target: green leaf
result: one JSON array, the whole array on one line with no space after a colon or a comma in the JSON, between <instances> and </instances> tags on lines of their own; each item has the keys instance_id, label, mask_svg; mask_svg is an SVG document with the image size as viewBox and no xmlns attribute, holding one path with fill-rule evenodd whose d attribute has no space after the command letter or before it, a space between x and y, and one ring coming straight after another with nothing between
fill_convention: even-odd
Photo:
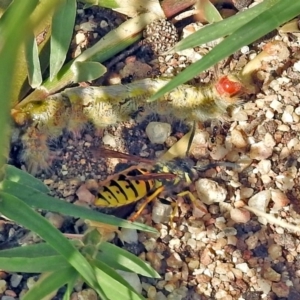
<instances>
[{"instance_id":1,"label":"green leaf","mask_svg":"<svg viewBox=\"0 0 300 300\"><path fill-rule=\"evenodd\" d=\"M281 0L270 0L266 0L261 3L251 8L239 13L224 20L213 24L208 25L185 38L177 43L172 50L172 52L176 52L187 49L202 45L202 44L210 42L227 35L232 34L236 30L260 14L274 4Z\"/></svg>"},{"instance_id":2,"label":"green leaf","mask_svg":"<svg viewBox=\"0 0 300 300\"><path fill-rule=\"evenodd\" d=\"M155 278L160 278L160 276L150 265L143 261L139 258L131 253L112 244L105 242L100 245L99 250L100 250L97 255L97 259L104 262L111 267L115 269L119 269L124 271L136 273L145 276Z\"/></svg>"},{"instance_id":3,"label":"green leaf","mask_svg":"<svg viewBox=\"0 0 300 300\"><path fill-rule=\"evenodd\" d=\"M73 79L75 83L80 82L86 81L90 81L96 79L100 77L104 74L106 73L106 67L103 65L97 62L88 61L86 62L75 62L71 65L71 69L73 73Z\"/></svg>"},{"instance_id":4,"label":"green leaf","mask_svg":"<svg viewBox=\"0 0 300 300\"><path fill-rule=\"evenodd\" d=\"M42 75L40 63L39 58L39 52L35 36L34 36L33 32L29 32L27 33L29 37L25 42L25 54L27 64L28 76L28 81L32 88L35 88L41 85L42 81Z\"/></svg>"},{"instance_id":5,"label":"green leaf","mask_svg":"<svg viewBox=\"0 0 300 300\"><path fill-rule=\"evenodd\" d=\"M300 2L295 2L291 0L282 1L274 0L267 3L275 3L277 4L270 7L259 15L254 18L249 22L242 26L225 39L200 60L190 66L173 79L148 100L149 102L154 101L179 85L184 83L228 56L239 50L242 46L247 45L268 33L281 24L291 19L300 13Z\"/></svg>"},{"instance_id":6,"label":"green leaf","mask_svg":"<svg viewBox=\"0 0 300 300\"><path fill-rule=\"evenodd\" d=\"M127 281L124 280L122 276L121 276L115 271L103 262L99 261L95 261L94 263L96 267L95 271L97 278L101 285L103 291L109 299L135 300L145 300L142 296L137 294L137 292L129 285Z\"/></svg>"},{"instance_id":7,"label":"green leaf","mask_svg":"<svg viewBox=\"0 0 300 300\"><path fill-rule=\"evenodd\" d=\"M222 21L222 18L219 12L213 4L208 0L201 0L196 3L196 9L202 11L205 18L208 23L213 23L217 22Z\"/></svg>"},{"instance_id":8,"label":"green leaf","mask_svg":"<svg viewBox=\"0 0 300 300\"><path fill-rule=\"evenodd\" d=\"M52 80L57 74L61 68L66 58L66 57L72 37L75 20L77 3L76 0L64 0L62 5L58 6L53 16L52 21L52 29L51 40L50 47L51 45L50 56L50 80Z\"/></svg>"},{"instance_id":9,"label":"green leaf","mask_svg":"<svg viewBox=\"0 0 300 300\"><path fill-rule=\"evenodd\" d=\"M8 260L7 257L2 257L2 254L0 250L0 269L11 272L15 272L38 273L55 271L62 268L69 266L65 259L60 255L51 256L43 257L28 258L20 257L10 257ZM23 248L22 246L17 248Z\"/></svg>"},{"instance_id":10,"label":"green leaf","mask_svg":"<svg viewBox=\"0 0 300 300\"><path fill-rule=\"evenodd\" d=\"M158 233L154 228L138 223L133 223L129 221L117 218L113 216L108 215L97 212L84 207L77 206L41 193L39 191L15 182L4 180L0 185L0 191L1 189L5 192L17 197L21 200L25 202L30 206L36 208L59 213L75 217L92 220L116 226L146 231L154 233Z\"/></svg>"},{"instance_id":11,"label":"green leaf","mask_svg":"<svg viewBox=\"0 0 300 300\"><path fill-rule=\"evenodd\" d=\"M35 232L39 235L46 241L72 265L81 275L88 284L96 290L100 292L98 284L93 270L89 263L82 255L62 234L59 230L54 227L44 218L34 211L22 201L13 195L0 191L0 210L2 214L11 219L31 230Z\"/></svg>"},{"instance_id":12,"label":"green leaf","mask_svg":"<svg viewBox=\"0 0 300 300\"><path fill-rule=\"evenodd\" d=\"M47 193L50 191L47 186L42 183L41 181L28 173L17 168L11 165L6 164L8 165L5 165L5 178L6 180L14 182L19 183L25 186L30 187L39 191L43 193Z\"/></svg>"},{"instance_id":13,"label":"green leaf","mask_svg":"<svg viewBox=\"0 0 300 300\"><path fill-rule=\"evenodd\" d=\"M72 267L67 267L54 272L47 274L43 274L39 279L35 285L26 293L22 299L23 300L32 300L41 299L56 292L59 288L63 286L72 279L78 277L78 275Z\"/></svg>"}]
</instances>

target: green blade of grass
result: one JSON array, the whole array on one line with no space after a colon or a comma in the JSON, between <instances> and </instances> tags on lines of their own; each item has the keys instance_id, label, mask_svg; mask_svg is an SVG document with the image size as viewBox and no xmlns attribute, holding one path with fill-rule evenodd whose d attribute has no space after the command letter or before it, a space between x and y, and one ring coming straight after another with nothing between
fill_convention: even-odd
<instances>
[{"instance_id":1,"label":"green blade of grass","mask_svg":"<svg viewBox=\"0 0 300 300\"><path fill-rule=\"evenodd\" d=\"M233 33L236 30L260 14L264 11L268 9L273 5L281 0L266 0L253 7L228 18L220 22L208 25L178 42L169 52L176 52L190 48L191 48L213 41L217 39Z\"/></svg>"},{"instance_id":2,"label":"green blade of grass","mask_svg":"<svg viewBox=\"0 0 300 300\"><path fill-rule=\"evenodd\" d=\"M69 265L63 257L59 255L43 257L28 258L20 257L9 257L9 259L6 257L2 257L0 252L0 269L11 272L39 273L55 271L62 268L69 266ZM22 246L18 248L23 248Z\"/></svg>"},{"instance_id":3,"label":"green blade of grass","mask_svg":"<svg viewBox=\"0 0 300 300\"><path fill-rule=\"evenodd\" d=\"M5 165L5 178L6 180L14 182L30 187L39 191L42 193L47 193L50 191L49 188L40 181L33 176L11 165Z\"/></svg>"},{"instance_id":4,"label":"green blade of grass","mask_svg":"<svg viewBox=\"0 0 300 300\"><path fill-rule=\"evenodd\" d=\"M149 265L136 256L131 253L112 244L105 242L100 245L99 250L100 250L97 255L97 259L104 262L115 269L125 270L123 271L131 272L145 276L155 278L160 278L160 275Z\"/></svg>"},{"instance_id":5,"label":"green blade of grass","mask_svg":"<svg viewBox=\"0 0 300 300\"><path fill-rule=\"evenodd\" d=\"M67 51L68 51L72 36L76 14L77 0L64 0L62 4L56 10L53 16L52 21L52 30L50 47L50 81L55 77L61 68L66 58Z\"/></svg>"},{"instance_id":6,"label":"green blade of grass","mask_svg":"<svg viewBox=\"0 0 300 300\"><path fill-rule=\"evenodd\" d=\"M144 300L144 298L135 291L128 283L128 282L123 279L118 273L103 262L99 261L95 261L94 264L97 268L95 270L96 275L100 283L104 293L111 299L134 300Z\"/></svg>"},{"instance_id":7,"label":"green blade of grass","mask_svg":"<svg viewBox=\"0 0 300 300\"><path fill-rule=\"evenodd\" d=\"M22 201L13 195L0 191L0 210L2 214L18 223L35 232L40 236L69 262L81 275L88 284L96 290L100 292L98 284L93 269L88 262L76 248L63 236L59 230L54 227L44 218L34 211Z\"/></svg>"},{"instance_id":8,"label":"green blade of grass","mask_svg":"<svg viewBox=\"0 0 300 300\"><path fill-rule=\"evenodd\" d=\"M35 36L34 36L33 32L28 32L28 38L25 42L25 54L27 64L28 80L32 88L35 88L39 86L42 82L42 74L41 67L39 59L39 52Z\"/></svg>"},{"instance_id":9,"label":"green blade of grass","mask_svg":"<svg viewBox=\"0 0 300 300\"><path fill-rule=\"evenodd\" d=\"M241 27L215 47L202 59L193 64L187 68L167 84L148 100L149 102L154 101L179 85L184 83L215 64L224 59L238 50L243 46L247 45L268 33L281 24L297 16L300 12L300 2L293 2L293 0L287 0L285 1L280 1L275 5L270 8L253 19L245 25Z\"/></svg>"},{"instance_id":10,"label":"green blade of grass","mask_svg":"<svg viewBox=\"0 0 300 300\"><path fill-rule=\"evenodd\" d=\"M78 277L77 273L75 271L72 267L69 267L61 269L58 271L47 274L43 274L36 284L26 293L22 299L25 300L30 300L43 299L47 296L53 293L72 279Z\"/></svg>"}]
</instances>

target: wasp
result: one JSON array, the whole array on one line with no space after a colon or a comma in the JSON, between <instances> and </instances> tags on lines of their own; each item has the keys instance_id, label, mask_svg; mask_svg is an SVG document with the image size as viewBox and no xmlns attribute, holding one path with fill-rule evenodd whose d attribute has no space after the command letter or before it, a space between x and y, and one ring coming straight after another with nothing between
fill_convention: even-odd
<instances>
[{"instance_id":1,"label":"wasp","mask_svg":"<svg viewBox=\"0 0 300 300\"><path fill-rule=\"evenodd\" d=\"M138 162L139 164L130 167L123 171L113 175L101 184L95 200L94 205L103 208L107 207L116 208L137 202L142 199L146 199L139 209L129 220L133 221L139 216L148 203L156 198L173 195L182 196L188 196L195 206L196 204L196 197L187 189L193 182L199 178L199 172L217 166L228 166L233 167L233 163L221 162L211 163L205 166L198 168L190 158L178 158L168 161L155 161L115 151L109 149L101 148L101 156L120 158Z\"/></svg>"}]
</instances>

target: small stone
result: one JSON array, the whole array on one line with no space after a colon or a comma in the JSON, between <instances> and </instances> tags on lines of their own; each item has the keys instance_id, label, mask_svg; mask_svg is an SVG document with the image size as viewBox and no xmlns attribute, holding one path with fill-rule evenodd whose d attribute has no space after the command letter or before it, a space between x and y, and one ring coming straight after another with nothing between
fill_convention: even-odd
<instances>
[{"instance_id":1,"label":"small stone","mask_svg":"<svg viewBox=\"0 0 300 300\"><path fill-rule=\"evenodd\" d=\"M76 192L76 194L78 198L78 200L83 202L91 204L94 203L95 199L95 197L87 188L85 184L84 184L80 186L80 187Z\"/></svg>"},{"instance_id":2,"label":"small stone","mask_svg":"<svg viewBox=\"0 0 300 300\"><path fill-rule=\"evenodd\" d=\"M212 180L208 179L198 179L195 184L198 196L202 202L208 205L211 204L218 202L223 202L226 198L227 194L227 190L224 188L218 185L218 183Z\"/></svg>"},{"instance_id":3,"label":"small stone","mask_svg":"<svg viewBox=\"0 0 300 300\"><path fill-rule=\"evenodd\" d=\"M34 277L29 277L26 282L28 289L30 289L34 286L36 285L36 278ZM0 291L1 293L1 288ZM1 280L0 282L1 284Z\"/></svg>"},{"instance_id":4,"label":"small stone","mask_svg":"<svg viewBox=\"0 0 300 300\"><path fill-rule=\"evenodd\" d=\"M271 189L271 198L274 203L273 209L279 209L284 207L288 205L290 202L290 201L286 195L281 191L277 189L273 189L272 191Z\"/></svg>"},{"instance_id":5,"label":"small stone","mask_svg":"<svg viewBox=\"0 0 300 300\"><path fill-rule=\"evenodd\" d=\"M241 264L236 264L235 268L243 272L243 273L247 273L249 271L249 267L247 263L239 263Z\"/></svg>"},{"instance_id":6,"label":"small stone","mask_svg":"<svg viewBox=\"0 0 300 300\"><path fill-rule=\"evenodd\" d=\"M274 260L275 260L282 256L282 248L281 246L276 244L273 244L269 246L268 251L269 254L273 261Z\"/></svg>"},{"instance_id":7,"label":"small stone","mask_svg":"<svg viewBox=\"0 0 300 300\"><path fill-rule=\"evenodd\" d=\"M240 195L241 199L245 199L249 198L253 195L254 191L254 189L253 188L241 187L240 191Z\"/></svg>"},{"instance_id":8,"label":"small stone","mask_svg":"<svg viewBox=\"0 0 300 300\"><path fill-rule=\"evenodd\" d=\"M123 241L121 242L127 242L125 243L131 244L138 243L138 234L136 229L122 228L119 234L119 238Z\"/></svg>"},{"instance_id":9,"label":"small stone","mask_svg":"<svg viewBox=\"0 0 300 300\"><path fill-rule=\"evenodd\" d=\"M267 146L263 141L261 141L252 145L251 144L250 152L249 154L251 159L253 159L260 160L265 159L271 156L273 152L273 146L272 148Z\"/></svg>"},{"instance_id":10,"label":"small stone","mask_svg":"<svg viewBox=\"0 0 300 300\"><path fill-rule=\"evenodd\" d=\"M78 292L77 294L77 298L81 300L96 300L98 299L97 295L95 291L91 289L85 289L83 290Z\"/></svg>"},{"instance_id":11,"label":"small stone","mask_svg":"<svg viewBox=\"0 0 300 300\"><path fill-rule=\"evenodd\" d=\"M248 210L241 208L235 208L230 211L230 216L233 221L237 223L247 223L250 219L251 218L250 213Z\"/></svg>"},{"instance_id":12,"label":"small stone","mask_svg":"<svg viewBox=\"0 0 300 300\"><path fill-rule=\"evenodd\" d=\"M199 262L200 264L199 260L191 260L188 264L188 268L192 271L199 268Z\"/></svg>"},{"instance_id":13,"label":"small stone","mask_svg":"<svg viewBox=\"0 0 300 300\"><path fill-rule=\"evenodd\" d=\"M255 234L252 235L248 238L245 240L246 245L247 245L249 250L255 249L257 247L258 243L258 236Z\"/></svg>"},{"instance_id":14,"label":"small stone","mask_svg":"<svg viewBox=\"0 0 300 300\"><path fill-rule=\"evenodd\" d=\"M233 236L237 235L237 230L233 227L227 227L223 229L223 231L226 237L227 236Z\"/></svg>"},{"instance_id":15,"label":"small stone","mask_svg":"<svg viewBox=\"0 0 300 300\"><path fill-rule=\"evenodd\" d=\"M293 118L292 114L294 109L292 106L289 105L285 107L282 117L282 121L285 123L292 123L294 121Z\"/></svg>"},{"instance_id":16,"label":"small stone","mask_svg":"<svg viewBox=\"0 0 300 300\"><path fill-rule=\"evenodd\" d=\"M271 161L269 160L262 160L258 163L257 167L258 171L262 174L268 174L270 172L271 168Z\"/></svg>"},{"instance_id":17,"label":"small stone","mask_svg":"<svg viewBox=\"0 0 300 300\"><path fill-rule=\"evenodd\" d=\"M84 33L80 32L78 32L75 37L75 42L77 45L85 41L86 38Z\"/></svg>"},{"instance_id":18,"label":"small stone","mask_svg":"<svg viewBox=\"0 0 300 300\"><path fill-rule=\"evenodd\" d=\"M162 258L160 254L156 253L151 251L146 253L146 258L147 260L151 265L157 272L160 272L161 267L162 263Z\"/></svg>"},{"instance_id":19,"label":"small stone","mask_svg":"<svg viewBox=\"0 0 300 300\"><path fill-rule=\"evenodd\" d=\"M116 270L116 272L120 275L133 287L136 292L140 294L142 291L142 285L140 280L137 274L129 272L127 272L120 270Z\"/></svg>"},{"instance_id":20,"label":"small stone","mask_svg":"<svg viewBox=\"0 0 300 300\"><path fill-rule=\"evenodd\" d=\"M285 298L287 299L289 295L290 291L289 285L288 287L284 282L273 282L272 285L272 290L276 295L277 297L281 298Z\"/></svg>"},{"instance_id":21,"label":"small stone","mask_svg":"<svg viewBox=\"0 0 300 300\"><path fill-rule=\"evenodd\" d=\"M262 191L256 194L249 199L248 205L257 209L265 212L270 200L271 200L271 192L268 190L264 190L266 191Z\"/></svg>"},{"instance_id":22,"label":"small stone","mask_svg":"<svg viewBox=\"0 0 300 300\"><path fill-rule=\"evenodd\" d=\"M243 148L247 146L247 142L244 137L240 130L234 129L233 129L231 133L231 141L234 146L236 146L236 148Z\"/></svg>"},{"instance_id":23,"label":"small stone","mask_svg":"<svg viewBox=\"0 0 300 300\"><path fill-rule=\"evenodd\" d=\"M64 217L56 213L48 212L47 214L46 212L45 218L55 227L59 229L60 228L61 228L64 222Z\"/></svg>"},{"instance_id":24,"label":"small stone","mask_svg":"<svg viewBox=\"0 0 300 300\"><path fill-rule=\"evenodd\" d=\"M115 148L117 145L115 138L111 134L107 134L103 136L102 140L104 145L107 145L113 148Z\"/></svg>"},{"instance_id":25,"label":"small stone","mask_svg":"<svg viewBox=\"0 0 300 300\"><path fill-rule=\"evenodd\" d=\"M16 300L16 298L15 297L4 295L6 296L2 296L1 299L2 300Z\"/></svg>"},{"instance_id":26,"label":"small stone","mask_svg":"<svg viewBox=\"0 0 300 300\"><path fill-rule=\"evenodd\" d=\"M267 295L271 290L271 282L267 280L260 278L258 278L257 281L257 283L263 293Z\"/></svg>"},{"instance_id":27,"label":"small stone","mask_svg":"<svg viewBox=\"0 0 300 300\"><path fill-rule=\"evenodd\" d=\"M172 206L169 204L165 204L160 201L155 201L153 206L152 213L152 220L157 224L165 223L169 221L172 213Z\"/></svg>"},{"instance_id":28,"label":"small stone","mask_svg":"<svg viewBox=\"0 0 300 300\"><path fill-rule=\"evenodd\" d=\"M273 282L279 282L281 277L282 276L270 267L264 267L262 271L263 274L262 275L264 279L269 280Z\"/></svg>"},{"instance_id":29,"label":"small stone","mask_svg":"<svg viewBox=\"0 0 300 300\"><path fill-rule=\"evenodd\" d=\"M155 287L154 286L150 286L147 292L147 295L149 299L155 299L156 295L157 295L157 291Z\"/></svg>"},{"instance_id":30,"label":"small stone","mask_svg":"<svg viewBox=\"0 0 300 300\"><path fill-rule=\"evenodd\" d=\"M163 144L170 135L171 131L171 125L167 123L157 122L150 122L146 128L146 133L151 143L155 144Z\"/></svg>"},{"instance_id":31,"label":"small stone","mask_svg":"<svg viewBox=\"0 0 300 300\"><path fill-rule=\"evenodd\" d=\"M4 280L0 280L0 294L2 294L6 291L7 287L7 282Z\"/></svg>"},{"instance_id":32,"label":"small stone","mask_svg":"<svg viewBox=\"0 0 300 300\"><path fill-rule=\"evenodd\" d=\"M166 259L166 262L169 267L175 268L178 269L176 268L181 268L183 264L183 262L180 257L179 254L175 253L172 253L174 254L170 254L172 255Z\"/></svg>"},{"instance_id":33,"label":"small stone","mask_svg":"<svg viewBox=\"0 0 300 300\"><path fill-rule=\"evenodd\" d=\"M10 282L11 286L15 288L16 287L18 286L23 278L23 276L18 274L12 274L11 279L10 277Z\"/></svg>"}]
</instances>

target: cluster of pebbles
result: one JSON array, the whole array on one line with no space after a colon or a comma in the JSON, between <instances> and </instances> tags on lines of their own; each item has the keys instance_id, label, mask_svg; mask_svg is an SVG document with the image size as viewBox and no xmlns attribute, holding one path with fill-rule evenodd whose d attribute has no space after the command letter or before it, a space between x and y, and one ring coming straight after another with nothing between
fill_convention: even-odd
<instances>
[{"instance_id":1,"label":"cluster of pebbles","mask_svg":"<svg viewBox=\"0 0 300 300\"><path fill-rule=\"evenodd\" d=\"M155 300L237 299L252 300L300 299L300 242L299 238L300 184L300 110L299 99L300 83L300 36L296 33L277 35L273 38L284 42L290 54L288 59L282 62L271 60L262 65L256 76L259 91L233 114L230 120L219 123L217 127L208 122L197 129L191 153L196 165L216 160L232 161L240 168L227 169L222 167L207 170L190 188L197 199L197 208L189 199L177 198L178 211L170 223L170 205L157 201L142 213L138 220L157 229L158 235L122 229L119 235L126 249L135 253L150 264L162 277L157 280L131 275L130 283L148 299ZM51 188L53 195L79 205L89 206L93 198L86 188L94 186L113 172L117 159L101 160L89 156L89 148L94 145L95 135L89 131L78 141L66 136L62 139L59 146L64 152L51 175L42 174L41 179ZM156 157L182 137L188 129L180 123L154 116L139 123L132 121L105 129L102 141L117 150L146 157ZM150 63L139 60L138 54L119 63L111 78L133 63L147 65L146 70L158 68L161 73L173 73L201 57L207 48L189 50L179 54L163 56L159 54L158 58ZM260 52L266 42L262 41L254 47L246 47L234 56L227 65L220 64L220 73L229 73L236 69L240 69ZM3 300L15 299L18 295L13 291L25 280L29 287L34 278L15 274L5 279L4 273L0 285L0 293L4 293ZM48 213L46 217L59 229L75 226L70 218ZM94 290L78 286L71 299L97 299ZM204 82L211 80L212 71L198 77ZM189 25L182 32L193 32L198 25ZM77 26L81 36L85 26ZM130 75L127 70L124 76L120 75L120 80ZM129 274L123 274L128 280Z\"/></svg>"}]
</instances>

